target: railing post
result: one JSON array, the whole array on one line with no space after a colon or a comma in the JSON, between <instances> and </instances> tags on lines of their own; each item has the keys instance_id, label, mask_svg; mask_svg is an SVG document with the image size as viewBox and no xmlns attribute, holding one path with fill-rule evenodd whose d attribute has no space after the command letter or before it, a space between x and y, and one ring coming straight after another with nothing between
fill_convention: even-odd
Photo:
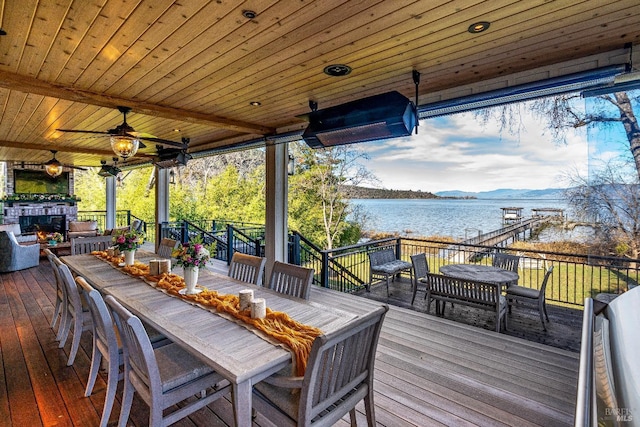
<instances>
[{"instance_id":1,"label":"railing post","mask_svg":"<svg viewBox=\"0 0 640 427\"><path fill-rule=\"evenodd\" d=\"M297 232L293 232L292 235L293 239L292 256L293 260L292 260L295 265L301 265L301 257L300 240L300 236Z\"/></svg>"},{"instance_id":2,"label":"railing post","mask_svg":"<svg viewBox=\"0 0 640 427\"><path fill-rule=\"evenodd\" d=\"M129 210L125 211L127 212L127 226L130 226L131 224L131 211Z\"/></svg>"},{"instance_id":3,"label":"railing post","mask_svg":"<svg viewBox=\"0 0 640 427\"><path fill-rule=\"evenodd\" d=\"M255 251L254 255L260 257L261 255L261 246L260 241L259 239L255 239L253 240Z\"/></svg>"},{"instance_id":4,"label":"railing post","mask_svg":"<svg viewBox=\"0 0 640 427\"><path fill-rule=\"evenodd\" d=\"M326 250L321 252L322 257L322 261L321 282L321 286L327 288L329 287L329 254Z\"/></svg>"},{"instance_id":5,"label":"railing post","mask_svg":"<svg viewBox=\"0 0 640 427\"><path fill-rule=\"evenodd\" d=\"M397 239L396 240L396 255L397 259L403 259L401 258L402 254L401 243L401 239L399 238Z\"/></svg>"},{"instance_id":6,"label":"railing post","mask_svg":"<svg viewBox=\"0 0 640 427\"><path fill-rule=\"evenodd\" d=\"M183 244L186 243L188 243L189 239L189 231L188 222L185 220L182 221L182 226L181 239Z\"/></svg>"},{"instance_id":7,"label":"railing post","mask_svg":"<svg viewBox=\"0 0 640 427\"><path fill-rule=\"evenodd\" d=\"M227 228L226 232L227 236L227 263L230 265L231 260L233 256L234 250L234 241L233 243L234 238L233 229L232 225L228 224L227 223Z\"/></svg>"}]
</instances>

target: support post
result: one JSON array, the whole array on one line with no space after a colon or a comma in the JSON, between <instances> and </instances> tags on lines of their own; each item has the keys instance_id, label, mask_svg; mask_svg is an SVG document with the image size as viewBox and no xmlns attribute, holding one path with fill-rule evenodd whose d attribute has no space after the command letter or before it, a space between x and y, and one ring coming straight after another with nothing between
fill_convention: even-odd
<instances>
[{"instance_id":1,"label":"support post","mask_svg":"<svg viewBox=\"0 0 640 427\"><path fill-rule=\"evenodd\" d=\"M169 221L169 183L170 175L167 169L156 168L155 169L155 179L156 183L155 188L155 245L156 251L162 238L161 233L161 223Z\"/></svg>"},{"instance_id":2,"label":"support post","mask_svg":"<svg viewBox=\"0 0 640 427\"><path fill-rule=\"evenodd\" d=\"M110 176L105 178L106 184L106 189L105 187L106 195L106 208L105 229L111 229L115 228L116 212L116 176Z\"/></svg>"},{"instance_id":3,"label":"support post","mask_svg":"<svg viewBox=\"0 0 640 427\"><path fill-rule=\"evenodd\" d=\"M287 214L288 206L287 198L288 194L288 176L287 172L288 156L288 144L267 145L266 150L266 207L265 230L265 253L267 260L266 277L270 277L272 267L275 261L286 262L288 242L287 231L288 218Z\"/></svg>"}]
</instances>

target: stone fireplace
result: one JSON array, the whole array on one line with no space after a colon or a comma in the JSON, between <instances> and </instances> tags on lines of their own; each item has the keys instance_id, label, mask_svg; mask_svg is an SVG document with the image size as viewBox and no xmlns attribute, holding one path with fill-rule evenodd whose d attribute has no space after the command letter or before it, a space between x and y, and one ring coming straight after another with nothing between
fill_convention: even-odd
<instances>
[{"instance_id":1,"label":"stone fireplace","mask_svg":"<svg viewBox=\"0 0 640 427\"><path fill-rule=\"evenodd\" d=\"M4 206L3 212L5 224L14 223L20 224L22 233L34 233L38 231L53 232L58 232L66 236L69 221L77 221L77 208L76 201L71 198L55 195L50 196L45 193L35 195L21 194L20 200L12 200L3 202ZM28 169L28 167L22 167L21 163L14 163L8 162L5 176L7 193L8 197L14 195L14 169ZM73 194L73 175L72 170L69 174L69 194ZM31 169L40 170L32 167Z\"/></svg>"}]
</instances>

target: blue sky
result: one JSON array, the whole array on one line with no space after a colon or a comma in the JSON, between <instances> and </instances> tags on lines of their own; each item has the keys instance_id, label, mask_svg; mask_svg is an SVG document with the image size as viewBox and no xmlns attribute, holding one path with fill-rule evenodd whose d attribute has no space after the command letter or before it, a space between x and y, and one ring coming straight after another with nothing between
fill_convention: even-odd
<instances>
[{"instance_id":1,"label":"blue sky","mask_svg":"<svg viewBox=\"0 0 640 427\"><path fill-rule=\"evenodd\" d=\"M471 112L421 121L418 135L399 139L358 144L359 149L368 154L369 160L363 164L378 177L382 188L436 192L450 190L477 191L488 191L501 188L531 189L562 188L568 186L567 175L578 173L585 176L588 170L589 160L593 161L595 157L610 157L620 148L624 150L625 135L610 129L606 135L581 127L569 133L566 144L555 144L544 125L529 114L526 108L521 108L522 128L518 135L501 132L497 123L482 125ZM588 144L588 140L594 137L605 138L606 145Z\"/></svg>"}]
</instances>

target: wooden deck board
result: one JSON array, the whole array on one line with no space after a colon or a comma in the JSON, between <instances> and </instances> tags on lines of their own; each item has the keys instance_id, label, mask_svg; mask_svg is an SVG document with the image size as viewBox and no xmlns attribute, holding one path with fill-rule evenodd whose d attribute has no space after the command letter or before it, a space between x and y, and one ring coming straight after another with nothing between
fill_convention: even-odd
<instances>
[{"instance_id":1,"label":"wooden deck board","mask_svg":"<svg viewBox=\"0 0 640 427\"><path fill-rule=\"evenodd\" d=\"M399 307L391 307L384 324L378 349L375 379L376 418L378 426L422 426L455 425L502 426L507 425L530 426L559 426L572 424L577 380L578 354ZM106 385L104 374L99 375L91 398L84 398L84 388L88 374L91 348L91 335L85 332L74 367L65 366L71 339L63 349L58 349L55 334L49 326L55 299L55 285L47 263L44 259L40 267L14 273L0 274L0 393L0 416L12 426L33 425L93 426L99 423ZM233 414L229 399L223 398L180 422L176 426L232 426ZM148 410L145 404L136 397L129 424L136 426L147 425ZM362 299L344 294L332 308L348 307L356 311ZM122 387L120 383L115 406L108 425L116 425ZM364 407L361 402L358 406L358 425L366 425ZM272 425L258 413L253 426ZM336 425L347 426L347 417Z\"/></svg>"}]
</instances>

